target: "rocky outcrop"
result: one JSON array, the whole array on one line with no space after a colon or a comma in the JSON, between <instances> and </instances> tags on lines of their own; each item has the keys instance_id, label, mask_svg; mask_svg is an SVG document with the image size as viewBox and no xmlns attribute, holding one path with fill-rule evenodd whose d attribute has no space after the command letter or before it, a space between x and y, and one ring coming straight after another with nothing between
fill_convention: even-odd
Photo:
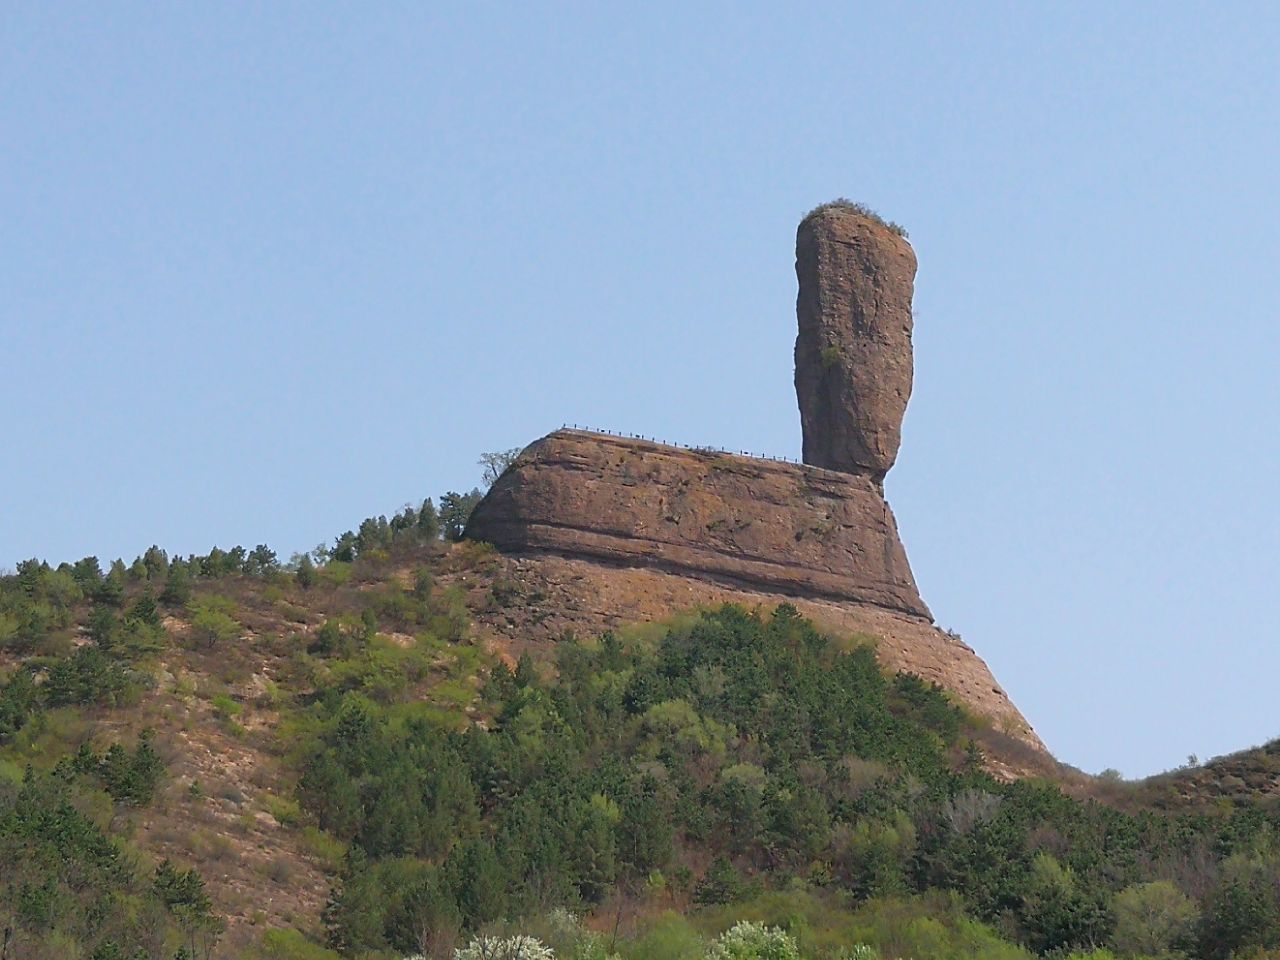
<instances>
[{"instance_id":1,"label":"rocky outcrop","mask_svg":"<svg viewBox=\"0 0 1280 960\"><path fill-rule=\"evenodd\" d=\"M867 472L881 480L893 465L899 449L902 423L912 386L912 297L917 258L905 238L874 216L852 204L834 203L818 208L801 222L797 231L796 252L798 334L795 347L795 382L801 415L805 463L844 472Z\"/></svg>"},{"instance_id":2,"label":"rocky outcrop","mask_svg":"<svg viewBox=\"0 0 1280 960\"><path fill-rule=\"evenodd\" d=\"M484 574L469 571L452 581L485 596L503 595L503 603L477 604L481 638L488 647L509 657L512 664L521 652L544 653L564 636L592 637L634 625L668 620L694 609L733 603L767 614L785 601L843 644L867 642L874 644L879 661L886 670L908 672L944 686L971 710L992 722L979 738L991 771L1002 778L1047 774L1051 769L1042 743L974 650L956 635L942 631L919 618L860 603L802 597L736 586L705 577L665 571L648 566L621 565L542 552L524 554L507 552Z\"/></svg>"},{"instance_id":3,"label":"rocky outcrop","mask_svg":"<svg viewBox=\"0 0 1280 960\"><path fill-rule=\"evenodd\" d=\"M764 606L788 599L827 628L873 637L883 664L939 682L996 724L991 737L1005 736L1043 758L1043 746L977 655L955 636L937 631L916 587L882 484L898 453L902 422L912 386L911 308L916 259L904 236L862 207L837 202L818 208L799 225L796 244L798 334L795 349L795 381L802 417L804 465L764 460L573 430L556 431L526 448L475 509L464 535L496 545L518 581L542 584L533 593L557 599L528 623L503 622L519 634L606 628L628 617L662 618L689 606L726 600ZM1022 763L1003 769L1011 777L1036 769Z\"/></svg>"},{"instance_id":4,"label":"rocky outcrop","mask_svg":"<svg viewBox=\"0 0 1280 960\"><path fill-rule=\"evenodd\" d=\"M929 612L919 595L891 513L872 478L799 465L689 449L572 430L559 430L529 446L474 511L465 536L490 542L507 552L542 551L624 565L645 566L782 594L859 602L929 620Z\"/></svg>"}]
</instances>

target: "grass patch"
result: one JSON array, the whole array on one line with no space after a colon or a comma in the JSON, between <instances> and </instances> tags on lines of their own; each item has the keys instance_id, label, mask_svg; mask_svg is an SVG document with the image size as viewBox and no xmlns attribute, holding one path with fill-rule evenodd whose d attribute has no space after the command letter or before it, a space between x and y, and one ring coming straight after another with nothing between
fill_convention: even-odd
<instances>
[{"instance_id":1,"label":"grass patch","mask_svg":"<svg viewBox=\"0 0 1280 960\"><path fill-rule=\"evenodd\" d=\"M302 813L299 805L296 800L269 795L266 799L265 805L268 813L280 824L286 826L294 826L301 822Z\"/></svg>"},{"instance_id":2,"label":"grass patch","mask_svg":"<svg viewBox=\"0 0 1280 960\"><path fill-rule=\"evenodd\" d=\"M299 931L291 929L265 931L262 937L262 956L269 960L340 960L340 955L308 939Z\"/></svg>"},{"instance_id":3,"label":"grass patch","mask_svg":"<svg viewBox=\"0 0 1280 960\"><path fill-rule=\"evenodd\" d=\"M340 868L348 846L340 840L314 826L308 826L302 832L303 847L310 856L317 861L326 872L335 872Z\"/></svg>"}]
</instances>

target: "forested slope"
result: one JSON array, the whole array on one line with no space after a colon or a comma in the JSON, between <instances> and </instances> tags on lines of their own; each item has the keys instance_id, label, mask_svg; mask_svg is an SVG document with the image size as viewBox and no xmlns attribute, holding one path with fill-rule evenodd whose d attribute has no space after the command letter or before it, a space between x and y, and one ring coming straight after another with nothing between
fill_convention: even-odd
<instances>
[{"instance_id":1,"label":"forested slope","mask_svg":"<svg viewBox=\"0 0 1280 960\"><path fill-rule=\"evenodd\" d=\"M1104 948L1128 956L1243 957L1280 944L1280 819L1266 789L1233 789L1212 797L1199 770L1141 785L1100 784L994 780L983 761L984 725L938 688L907 674L884 674L866 637L825 635L789 606L689 611L668 621L538 644L509 644L478 624L527 599L483 544L455 543L469 499L457 498L369 521L319 554L281 563L266 546L176 559L153 547L131 564L26 562L0 582L0 909L10 957L77 958L445 956L478 933L536 934L564 955L701 958L721 931L744 919L780 926L803 957L1025 957Z\"/></svg>"}]
</instances>

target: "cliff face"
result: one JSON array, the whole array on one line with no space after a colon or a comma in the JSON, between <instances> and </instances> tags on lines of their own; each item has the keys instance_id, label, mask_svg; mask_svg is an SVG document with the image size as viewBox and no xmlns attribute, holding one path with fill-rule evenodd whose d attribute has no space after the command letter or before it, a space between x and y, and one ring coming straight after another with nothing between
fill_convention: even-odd
<instances>
[{"instance_id":1,"label":"cliff face","mask_svg":"<svg viewBox=\"0 0 1280 960\"><path fill-rule=\"evenodd\" d=\"M890 510L871 477L563 429L533 443L498 481L474 513L465 535L513 552L544 551L624 565L645 566L781 594L865 603L926 620L931 617L917 590Z\"/></svg>"},{"instance_id":2,"label":"cliff face","mask_svg":"<svg viewBox=\"0 0 1280 960\"><path fill-rule=\"evenodd\" d=\"M785 601L841 642L874 642L878 660L886 670L907 672L944 686L972 711L990 720L990 727L979 739L991 772L1005 778L1048 774L1055 769L1039 739L975 651L956 635L943 632L921 618L863 603L805 597L763 589L754 589L701 574L668 572L648 563L625 565L583 557L573 558L557 551L505 551L488 574L469 573L458 583L483 595L495 582L517 590L522 600L478 611L479 637L490 647L517 656L524 650L546 650L565 636L592 637L637 624L664 620L696 608L713 608L728 602L769 612Z\"/></svg>"},{"instance_id":3,"label":"cliff face","mask_svg":"<svg viewBox=\"0 0 1280 960\"><path fill-rule=\"evenodd\" d=\"M793 599L810 616L834 629L873 636L884 665L939 682L1042 758L1043 745L971 648L937 629L917 589L881 484L897 457L903 419L912 387L912 300L916 258L906 239L863 208L841 201L818 208L800 223L796 241L798 335L795 350L795 382L802 420L804 466L567 430L556 431L529 446L474 510L465 536L492 543L519 567L520 579L563 584L567 609L583 611L581 618L555 621L563 629L606 627L620 612L659 618L683 607L724 599L763 605ZM519 629L545 629L546 619Z\"/></svg>"},{"instance_id":4,"label":"cliff face","mask_svg":"<svg viewBox=\"0 0 1280 960\"><path fill-rule=\"evenodd\" d=\"M835 203L819 208L804 219L797 230L796 253L798 333L795 348L795 382L802 421L804 462L847 472L868 472L881 479L894 464L899 450L902 422L912 388L912 297L917 261L909 242L883 223L852 206Z\"/></svg>"}]
</instances>

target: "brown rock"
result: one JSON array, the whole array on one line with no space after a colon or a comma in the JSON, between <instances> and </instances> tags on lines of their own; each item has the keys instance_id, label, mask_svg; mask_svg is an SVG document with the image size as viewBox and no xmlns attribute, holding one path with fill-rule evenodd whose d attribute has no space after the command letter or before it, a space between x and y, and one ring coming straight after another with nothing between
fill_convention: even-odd
<instances>
[{"instance_id":1,"label":"brown rock","mask_svg":"<svg viewBox=\"0 0 1280 960\"><path fill-rule=\"evenodd\" d=\"M864 474L848 474L799 465L682 448L563 429L530 445L474 511L465 536L487 541L507 552L545 551L626 565L649 567L782 594L866 603L927 620L931 615L919 595L890 510L876 482Z\"/></svg>"},{"instance_id":2,"label":"brown rock","mask_svg":"<svg viewBox=\"0 0 1280 960\"><path fill-rule=\"evenodd\" d=\"M797 231L796 252L798 334L795 349L795 381L803 428L803 459L808 464L845 472L867 472L880 481L894 464L899 448L902 422L912 386L911 306L917 261L910 245L897 231L855 206L838 202L818 208L801 222Z\"/></svg>"},{"instance_id":3,"label":"brown rock","mask_svg":"<svg viewBox=\"0 0 1280 960\"><path fill-rule=\"evenodd\" d=\"M627 566L542 552L503 555L490 576L500 582L520 584L521 600L477 612L483 641L497 653L543 652L566 634L591 637L634 624L678 618L691 610L733 603L768 613L786 601L824 630L850 643L865 640L874 643L878 659L886 669L905 671L945 686L974 712L991 720L990 734L982 745L991 770L1004 778L1043 773L1047 755L1042 743L974 650L955 635L945 633L919 618L855 602L806 598L730 585L712 578L663 571L649 566ZM483 591L488 586L468 573L468 586Z\"/></svg>"},{"instance_id":4,"label":"brown rock","mask_svg":"<svg viewBox=\"0 0 1280 960\"><path fill-rule=\"evenodd\" d=\"M658 619L707 603L730 601L768 607L787 599L828 629L871 637L886 668L909 671L941 684L995 724L987 737L999 776L1035 773L1047 759L1043 745L973 650L956 637L936 629L915 583L881 484L898 453L901 427L912 384L911 307L916 259L905 239L877 217L849 203L822 206L801 223L797 233L798 321L795 380L804 428L804 466L572 430L556 431L526 448L475 509L464 535L496 545L511 578L547 602L524 620L504 607L488 628L525 643L581 630L599 631L629 620Z\"/></svg>"}]
</instances>

